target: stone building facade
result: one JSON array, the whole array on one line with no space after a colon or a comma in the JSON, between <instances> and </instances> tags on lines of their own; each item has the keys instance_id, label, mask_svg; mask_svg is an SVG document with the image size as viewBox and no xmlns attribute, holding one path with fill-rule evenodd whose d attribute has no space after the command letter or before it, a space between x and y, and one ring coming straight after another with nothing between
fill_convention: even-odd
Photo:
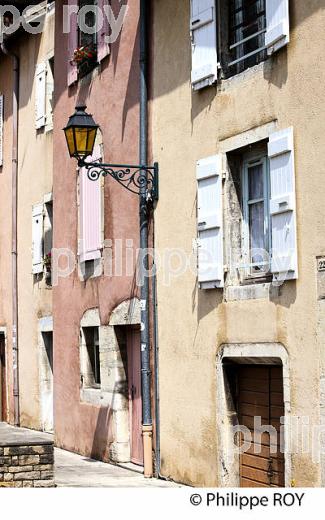
<instances>
[{"instance_id":1,"label":"stone building facade","mask_svg":"<svg viewBox=\"0 0 325 520\"><path fill-rule=\"evenodd\" d=\"M139 41L138 36L139 2L129 3L127 7L118 1L97 3L99 10L108 5L113 9L114 19L121 22L114 40L107 44L102 37L109 34L108 27L100 28L91 42L76 24L76 17L66 17L67 8L73 6L78 10L78 1L56 1L54 150L61 150L54 154L54 237L54 248L58 253L57 260L62 269L53 287L54 359L54 398L55 440L57 446L105 461L143 463L141 424L140 370L133 370L140 358L140 312L138 287L135 282L136 264L135 252L138 246L139 227L138 220L138 196L127 191L110 178L102 179L95 183L89 180L83 168L76 172L76 161L69 158L63 129L77 105L85 105L100 127L96 141L93 159L111 163L138 164L139 120ZM86 41L96 54L94 61L79 63L73 60L74 51ZM73 268L64 275L67 258L72 259ZM87 193L92 194L94 204L89 206L85 197ZM63 27L70 21L70 31L65 34Z\"/></svg>"},{"instance_id":2,"label":"stone building facade","mask_svg":"<svg viewBox=\"0 0 325 520\"><path fill-rule=\"evenodd\" d=\"M313 36L321 33L325 18L324 0L250 2L250 12L244 3L208 0L168 1L153 1L153 64L151 118L153 155L160 165L160 197L155 220L155 243L157 256L165 255L166 248L177 251L168 263L170 274L160 270L157 277L160 398L161 474L179 481L196 486L319 486L325 482L320 440L317 434L324 417L324 281L325 229L323 168L324 114L324 54L322 41ZM240 458L235 452L231 427L242 424L251 432L254 417L259 415L278 432L283 418L282 438L285 448L270 455L270 441L262 437L262 455L250 451ZM302 418L308 423L307 434L309 449L305 449Z\"/></svg>"},{"instance_id":3,"label":"stone building facade","mask_svg":"<svg viewBox=\"0 0 325 520\"><path fill-rule=\"evenodd\" d=\"M1 215L0 232L0 332L1 366L1 421L20 422L21 426L47 431L53 431L53 397L52 292L48 260L52 246L53 201L52 196L53 110L54 20L54 2L41 2L26 12L26 21L44 23L44 30L35 35L21 30L5 36L0 53L1 142L0 181L0 211ZM15 116L15 67L19 85L17 91L17 120ZM17 164L17 184L14 186L15 164ZM17 277L14 273L15 256L17 260ZM18 324L14 318L14 306L17 310ZM16 372L18 387L13 383ZM26 5L22 3L17 8L24 9Z\"/></svg>"}]
</instances>

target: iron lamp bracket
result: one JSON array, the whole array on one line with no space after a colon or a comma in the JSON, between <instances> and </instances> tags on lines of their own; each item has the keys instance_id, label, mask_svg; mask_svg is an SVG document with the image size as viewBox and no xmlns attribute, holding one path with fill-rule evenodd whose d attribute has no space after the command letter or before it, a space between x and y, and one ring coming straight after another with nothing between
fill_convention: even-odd
<instances>
[{"instance_id":1,"label":"iron lamp bracket","mask_svg":"<svg viewBox=\"0 0 325 520\"><path fill-rule=\"evenodd\" d=\"M82 168L86 168L88 178L92 181L97 181L101 176L105 177L109 176L113 178L121 185L129 191L135 194L140 195L145 194L148 201L158 201L158 178L159 170L158 163L154 163L154 166L149 166L118 164L112 164L97 162L88 162L85 160L79 160L78 165Z\"/></svg>"}]
</instances>

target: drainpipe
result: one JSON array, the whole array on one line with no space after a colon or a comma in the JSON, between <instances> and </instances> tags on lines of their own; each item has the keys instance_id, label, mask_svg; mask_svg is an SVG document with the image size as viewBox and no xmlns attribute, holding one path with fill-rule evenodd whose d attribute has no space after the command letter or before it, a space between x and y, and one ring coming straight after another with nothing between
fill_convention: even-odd
<instances>
[{"instance_id":1,"label":"drainpipe","mask_svg":"<svg viewBox=\"0 0 325 520\"><path fill-rule=\"evenodd\" d=\"M155 446L156 444L155 463L156 464L155 471L156 477L160 477L161 462L160 451L160 400L159 377L159 355L158 322L158 313L157 290L156 261L154 264L154 271L152 279L153 306L154 312L153 318L154 322L154 368L155 372L154 376L155 394Z\"/></svg>"},{"instance_id":2,"label":"drainpipe","mask_svg":"<svg viewBox=\"0 0 325 520\"><path fill-rule=\"evenodd\" d=\"M142 428L144 455L144 476L148 478L153 477L152 444L152 435L153 429L151 405L151 377L150 354L149 317L149 300L148 255L146 254L141 260L140 264L141 294L141 370L142 392ZM145 166L147 163L148 139L148 103L147 80L147 0L140 0L140 115L139 146L140 166ZM148 249L148 205L146 189L146 182L140 183L140 205L139 209L140 217L140 249L145 253ZM147 173L143 170L141 174L145 182Z\"/></svg>"},{"instance_id":3,"label":"drainpipe","mask_svg":"<svg viewBox=\"0 0 325 520\"><path fill-rule=\"evenodd\" d=\"M4 54L12 58L13 66L13 101L12 116L13 120L12 161L12 340L13 372L13 385L14 407L14 425L19 427L20 421L19 398L19 377L18 354L19 350L18 343L18 293L17 270L17 190L18 168L18 108L19 86L19 58L13 53L7 49L5 43L1 43L1 49Z\"/></svg>"}]
</instances>

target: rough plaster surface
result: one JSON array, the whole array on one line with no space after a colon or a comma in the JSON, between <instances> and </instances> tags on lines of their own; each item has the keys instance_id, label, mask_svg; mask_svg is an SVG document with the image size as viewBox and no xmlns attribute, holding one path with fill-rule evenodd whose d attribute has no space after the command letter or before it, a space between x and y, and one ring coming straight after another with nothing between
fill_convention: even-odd
<instances>
[{"instance_id":1,"label":"rough plaster surface","mask_svg":"<svg viewBox=\"0 0 325 520\"><path fill-rule=\"evenodd\" d=\"M39 375L39 363L38 318L52 314L52 291L47 287L43 275L37 278L32 276L32 227L31 223L32 205L44 202L44 196L52 191L53 145L53 132L42 129L37 132L34 125L35 115L35 72L37 64L52 56L54 52L54 16L47 16L44 30L41 34L18 38L11 49L19 56L20 62L19 124L18 141L19 145L18 156L18 212L17 216L18 230L18 298L19 320L18 327L20 370L20 417L22 426L37 429L41 428L41 395ZM8 420L13 422L12 371L12 348L11 311L12 307L11 268L11 248L12 150L12 60L1 53L0 91L4 96L4 158L3 165L0 169L0 237L2 252L7 250L8 254L1 254L0 263L0 291L1 295L0 312L0 324L7 326L7 361L9 392L9 409Z\"/></svg>"},{"instance_id":2,"label":"rough plaster surface","mask_svg":"<svg viewBox=\"0 0 325 520\"><path fill-rule=\"evenodd\" d=\"M190 86L191 50L189 31L189 2L167 0L163 3L156 0L153 4L153 20L154 56L151 112L152 128L152 153L160 168L160 197L155 214L155 239L158 253L163 254L165 248L181 248L191 255L193 241L196 237L196 161L247 142L246 139L265 138L275 126L279 129L294 126L295 146L299 280L285 283L274 298L225 300L222 291L199 291L195 276L189 270L166 286L162 272L158 272L159 345L161 442L162 474L190 484L212 486L221 485L218 463L217 407L215 359L220 346L226 343L281 343L287 349L290 369L291 414L309 416L311 424L318 425L320 418L320 358L324 376L324 310L317 306L315 257L325 254L325 228L323 138L325 134L325 115L322 101L325 78L323 43L315 40L314 35L321 32L325 22L324 2L291 2L291 23L290 44L266 62L232 79L195 93ZM320 465L308 456L297 453L292 456L291 476L297 486L318 486L321 481Z\"/></svg>"}]
</instances>

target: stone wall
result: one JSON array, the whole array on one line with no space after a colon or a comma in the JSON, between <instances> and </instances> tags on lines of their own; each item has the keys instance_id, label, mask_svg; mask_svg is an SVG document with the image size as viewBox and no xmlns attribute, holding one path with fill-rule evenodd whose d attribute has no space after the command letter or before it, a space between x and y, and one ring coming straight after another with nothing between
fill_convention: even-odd
<instances>
[{"instance_id":1,"label":"stone wall","mask_svg":"<svg viewBox=\"0 0 325 520\"><path fill-rule=\"evenodd\" d=\"M55 487L54 478L54 450L53 443L40 445L0 446L0 487L33 487L38 488L51 487Z\"/></svg>"}]
</instances>

